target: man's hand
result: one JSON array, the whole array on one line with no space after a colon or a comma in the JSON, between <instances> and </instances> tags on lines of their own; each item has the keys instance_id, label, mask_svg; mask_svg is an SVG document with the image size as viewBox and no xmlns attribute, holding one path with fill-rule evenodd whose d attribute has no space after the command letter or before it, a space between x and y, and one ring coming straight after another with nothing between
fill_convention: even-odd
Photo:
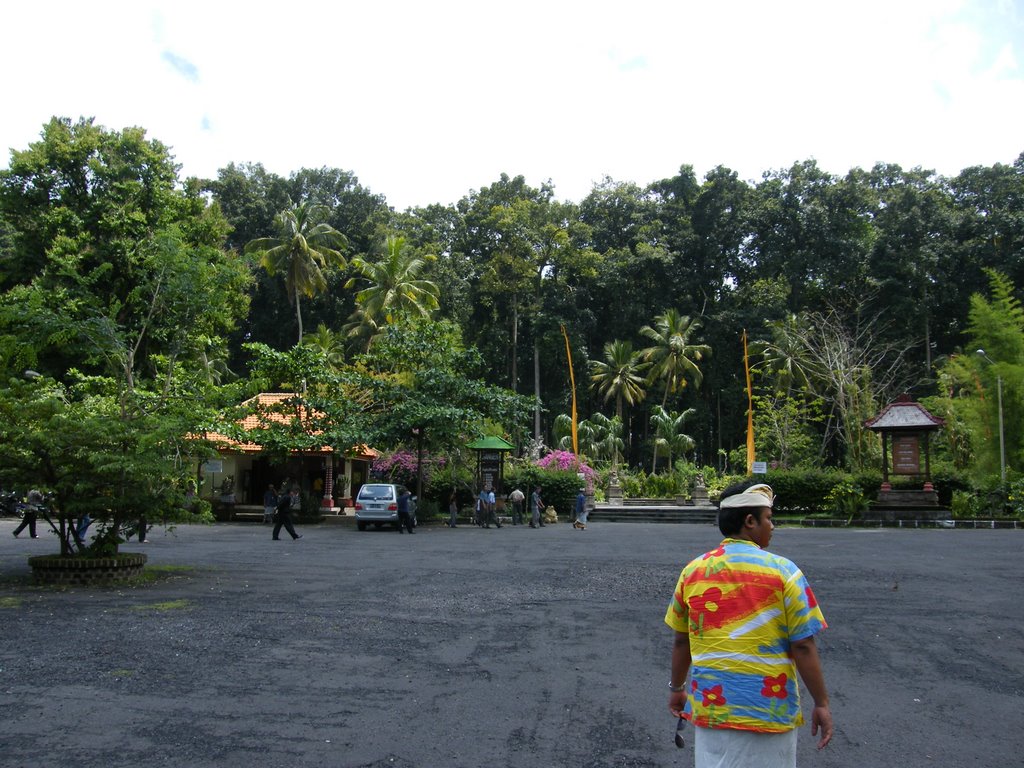
<instances>
[{"instance_id":1,"label":"man's hand","mask_svg":"<svg viewBox=\"0 0 1024 768\"><path fill-rule=\"evenodd\" d=\"M672 692L669 698L668 707L674 716L678 717L682 717L683 710L686 702L687 696L685 691L681 691L679 692Z\"/></svg>"},{"instance_id":2,"label":"man's hand","mask_svg":"<svg viewBox=\"0 0 1024 768\"><path fill-rule=\"evenodd\" d=\"M815 706L812 712L811 720L812 726L812 736L818 735L820 728L821 736L816 746L819 750L824 748L830 742L833 735L833 722L831 712L829 706Z\"/></svg>"}]
</instances>

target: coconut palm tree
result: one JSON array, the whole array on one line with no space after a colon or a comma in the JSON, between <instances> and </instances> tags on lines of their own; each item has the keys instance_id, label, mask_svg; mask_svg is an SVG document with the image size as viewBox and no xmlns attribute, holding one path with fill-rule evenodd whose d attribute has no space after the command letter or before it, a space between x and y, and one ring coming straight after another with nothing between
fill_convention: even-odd
<instances>
[{"instance_id":1,"label":"coconut palm tree","mask_svg":"<svg viewBox=\"0 0 1024 768\"><path fill-rule=\"evenodd\" d=\"M641 353L634 350L631 342L616 340L604 344L604 360L594 360L589 363L592 385L604 397L605 403L615 397L616 405L616 415L621 423L623 416L623 402L633 405L643 400L646 394L643 372L651 365L642 360Z\"/></svg>"},{"instance_id":2,"label":"coconut palm tree","mask_svg":"<svg viewBox=\"0 0 1024 768\"><path fill-rule=\"evenodd\" d=\"M284 271L286 288L290 303L295 304L299 344L303 337L300 294L310 298L326 290L327 284L325 273L330 267L342 267L346 263L342 252L347 246L347 238L324 221L329 211L326 206L309 202L304 202L277 214L274 221L278 236L259 238L251 241L244 247L246 253L259 255L261 264L271 275Z\"/></svg>"},{"instance_id":3,"label":"coconut palm tree","mask_svg":"<svg viewBox=\"0 0 1024 768\"><path fill-rule=\"evenodd\" d=\"M670 393L678 392L685 387L687 378L691 379L698 388L702 381L702 373L697 363L712 352L708 345L691 343L691 338L701 327L700 321L681 314L676 309L669 309L656 317L654 326L644 326L640 331L641 335L653 342L652 346L646 348L641 352L643 359L651 364L648 383L662 379L665 387L661 408L665 408ZM655 441L652 472L657 463L658 445Z\"/></svg>"},{"instance_id":4,"label":"coconut palm tree","mask_svg":"<svg viewBox=\"0 0 1024 768\"><path fill-rule=\"evenodd\" d=\"M676 309L670 309L655 318L655 326L644 326L640 331L641 335L653 342L652 346L646 348L641 352L643 359L651 364L649 382L660 380L665 381L665 393L662 403L663 409L669 395L684 388L689 377L698 388L702 380L702 373L697 363L712 352L707 344L694 344L689 340L701 327L700 321L681 314Z\"/></svg>"},{"instance_id":5,"label":"coconut palm tree","mask_svg":"<svg viewBox=\"0 0 1024 768\"><path fill-rule=\"evenodd\" d=\"M373 262L359 258L352 259L352 266L362 276L350 278L345 288L353 288L361 278L369 282L369 286L356 293L356 301L367 317L379 325L388 324L403 318L414 317L428 317L439 305L439 290L436 284L419 276L433 256L417 256L406 244L405 238L400 236L388 236L385 246L385 255L381 261Z\"/></svg>"}]
</instances>

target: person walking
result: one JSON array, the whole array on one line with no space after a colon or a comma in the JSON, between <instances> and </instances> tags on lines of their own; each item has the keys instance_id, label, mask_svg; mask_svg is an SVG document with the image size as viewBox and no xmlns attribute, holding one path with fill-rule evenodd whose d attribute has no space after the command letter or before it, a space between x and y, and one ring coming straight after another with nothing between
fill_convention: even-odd
<instances>
[{"instance_id":1,"label":"person walking","mask_svg":"<svg viewBox=\"0 0 1024 768\"><path fill-rule=\"evenodd\" d=\"M411 534L415 533L410 506L411 492L407 489L403 488L398 497L397 502L398 526L399 533L404 533L403 526Z\"/></svg>"},{"instance_id":2,"label":"person walking","mask_svg":"<svg viewBox=\"0 0 1024 768\"><path fill-rule=\"evenodd\" d=\"M512 503L512 521L513 525L523 524L523 503L526 497L518 487L509 495L509 499Z\"/></svg>"},{"instance_id":3,"label":"person walking","mask_svg":"<svg viewBox=\"0 0 1024 768\"><path fill-rule=\"evenodd\" d=\"M288 494L283 494L280 498L277 505L277 521L273 529L272 540L279 540L279 534L282 527L284 527L294 540L301 538L302 536L296 532L293 524L291 515L293 510L298 510L300 505L299 490L298 486L293 486Z\"/></svg>"},{"instance_id":4,"label":"person walking","mask_svg":"<svg viewBox=\"0 0 1024 768\"><path fill-rule=\"evenodd\" d=\"M15 539L27 526L32 539L38 538L36 527L38 508L43 502L43 495L39 490L34 489L29 492L24 509L24 515L22 521L13 532Z\"/></svg>"},{"instance_id":5,"label":"person walking","mask_svg":"<svg viewBox=\"0 0 1024 768\"><path fill-rule=\"evenodd\" d=\"M532 492L530 498L530 505L531 519L530 524L530 528L545 527L541 515L541 511L543 508L543 502L540 495L541 488L538 484Z\"/></svg>"},{"instance_id":6,"label":"person walking","mask_svg":"<svg viewBox=\"0 0 1024 768\"><path fill-rule=\"evenodd\" d=\"M263 523L266 524L273 522L273 516L277 505L278 499L277 493L273 484L269 484L264 495L264 512Z\"/></svg>"},{"instance_id":7,"label":"person walking","mask_svg":"<svg viewBox=\"0 0 1024 768\"><path fill-rule=\"evenodd\" d=\"M138 534L138 543L149 543L147 536L148 531L150 528L144 515L140 514L135 530L128 530L125 535L126 541L130 540L133 534Z\"/></svg>"},{"instance_id":8,"label":"person walking","mask_svg":"<svg viewBox=\"0 0 1024 768\"><path fill-rule=\"evenodd\" d=\"M88 529L93 521L90 515L86 512L78 518L73 530L75 539L78 546L83 549L86 545L85 538Z\"/></svg>"},{"instance_id":9,"label":"person walking","mask_svg":"<svg viewBox=\"0 0 1024 768\"><path fill-rule=\"evenodd\" d=\"M573 525L577 530L584 530L586 526L587 520L586 498L584 489L580 488L577 495L575 503L575 519Z\"/></svg>"},{"instance_id":10,"label":"person walking","mask_svg":"<svg viewBox=\"0 0 1024 768\"><path fill-rule=\"evenodd\" d=\"M453 488L450 495L448 507L449 509L449 518L448 525L451 529L457 527L458 502L457 499L457 491Z\"/></svg>"},{"instance_id":11,"label":"person walking","mask_svg":"<svg viewBox=\"0 0 1024 768\"><path fill-rule=\"evenodd\" d=\"M822 750L833 737L833 719L814 636L828 627L808 582L794 562L766 551L773 533L772 510L775 495L769 485L747 483L735 485L722 492L718 515L719 529L725 538L717 548L689 562L681 572L664 620L675 631L671 657L669 711L695 725L694 747L696 768L727 765L739 768L796 768L797 727L804 723L799 700L798 674L814 701L811 717L811 735L820 735L817 747Z\"/></svg>"},{"instance_id":12,"label":"person walking","mask_svg":"<svg viewBox=\"0 0 1024 768\"><path fill-rule=\"evenodd\" d=\"M477 497L476 506L475 522L478 527L489 527L488 523L489 519L487 508L487 487L482 487Z\"/></svg>"},{"instance_id":13,"label":"person walking","mask_svg":"<svg viewBox=\"0 0 1024 768\"><path fill-rule=\"evenodd\" d=\"M497 501L495 492L492 487L488 487L486 496L487 512L487 527L489 528L492 521L497 529L502 527L497 515Z\"/></svg>"}]
</instances>

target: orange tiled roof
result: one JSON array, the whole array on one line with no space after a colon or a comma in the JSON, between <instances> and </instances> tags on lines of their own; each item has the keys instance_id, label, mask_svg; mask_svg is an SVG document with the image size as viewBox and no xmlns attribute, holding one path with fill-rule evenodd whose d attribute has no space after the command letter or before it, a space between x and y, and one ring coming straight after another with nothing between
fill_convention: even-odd
<instances>
[{"instance_id":1,"label":"orange tiled roof","mask_svg":"<svg viewBox=\"0 0 1024 768\"><path fill-rule=\"evenodd\" d=\"M242 405L251 407L253 411L238 422L246 430L258 430L267 422L287 424L290 418L283 413L273 409L281 403L291 398L295 397L295 393L262 393L243 402ZM260 444L235 440L221 433L209 432L206 437L217 444L219 449L247 453L258 453L263 449ZM380 453L362 443L347 451L345 455L359 459L370 460L378 457ZM322 446L303 453L333 453L334 449L330 446ZM306 410L304 406L299 406L299 420L306 418ZM314 415L319 416L323 414L313 411Z\"/></svg>"}]
</instances>

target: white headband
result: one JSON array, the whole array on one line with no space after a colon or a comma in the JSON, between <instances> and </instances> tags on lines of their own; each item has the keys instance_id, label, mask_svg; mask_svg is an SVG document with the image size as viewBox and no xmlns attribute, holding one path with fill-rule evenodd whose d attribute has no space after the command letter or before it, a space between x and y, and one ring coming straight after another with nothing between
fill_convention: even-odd
<instances>
[{"instance_id":1,"label":"white headband","mask_svg":"<svg viewBox=\"0 0 1024 768\"><path fill-rule=\"evenodd\" d=\"M721 499L719 509L741 508L773 506L774 495L771 487L766 484L759 484L748 487L744 492Z\"/></svg>"}]
</instances>

